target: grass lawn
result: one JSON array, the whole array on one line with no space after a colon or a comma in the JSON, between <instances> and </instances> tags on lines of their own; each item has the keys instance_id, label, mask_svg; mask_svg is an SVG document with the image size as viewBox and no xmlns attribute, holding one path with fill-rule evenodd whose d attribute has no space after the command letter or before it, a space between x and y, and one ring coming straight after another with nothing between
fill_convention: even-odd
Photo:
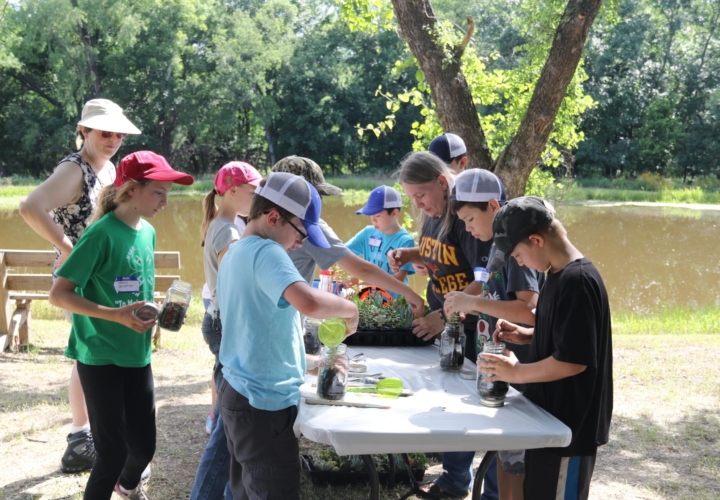
<instances>
[{"instance_id":1,"label":"grass lawn","mask_svg":"<svg viewBox=\"0 0 720 500\"><path fill-rule=\"evenodd\" d=\"M615 409L610 443L600 450L591 493L592 499L717 499L720 485L720 370L717 365L720 354L720 335L700 334L643 334L644 328L635 317L616 321L614 343L615 367ZM0 460L6 464L0 483L0 499L80 499L88 474L64 475L59 470L59 461L64 450L70 415L67 399L67 380L72 365L62 354L69 327L64 321L35 319L32 325L32 346L29 353L0 354L0 412L4 424L0 430ZM203 424L210 409L210 379L212 358L201 338L198 324L188 324L178 333L164 332L162 348L152 355L157 395L158 448L153 463L153 476L148 489L153 500L187 499L199 460L207 440ZM367 497L367 487L314 487L303 478L302 499L354 500ZM438 464L432 462L426 478L434 477L441 471ZM383 499L397 498L403 490L383 491ZM316 445L301 439L301 447L306 450Z\"/></svg>"}]
</instances>

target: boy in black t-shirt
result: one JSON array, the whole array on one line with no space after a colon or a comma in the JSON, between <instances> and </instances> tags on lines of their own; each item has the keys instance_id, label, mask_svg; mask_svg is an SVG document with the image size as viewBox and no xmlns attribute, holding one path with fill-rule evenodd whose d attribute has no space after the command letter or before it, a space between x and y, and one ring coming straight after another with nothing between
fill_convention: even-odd
<instances>
[{"instance_id":1,"label":"boy in black t-shirt","mask_svg":"<svg viewBox=\"0 0 720 500\"><path fill-rule=\"evenodd\" d=\"M542 500L560 498L587 499L598 446L608 443L613 402L611 326L607 291L596 267L576 249L568 239L566 230L555 217L554 210L540 197L521 197L508 202L496 215L493 222L494 241L497 250L490 266L491 272L500 269L511 255L520 264L542 272L547 270L548 275L539 297L534 329L520 327L504 320L497 321L495 340L520 344L531 344L531 362L521 364L510 350L503 356L484 354L478 364L479 370L492 376L494 380L527 384L525 396L570 427L573 439L568 447L526 450L524 492L525 498Z\"/></svg>"}]
</instances>

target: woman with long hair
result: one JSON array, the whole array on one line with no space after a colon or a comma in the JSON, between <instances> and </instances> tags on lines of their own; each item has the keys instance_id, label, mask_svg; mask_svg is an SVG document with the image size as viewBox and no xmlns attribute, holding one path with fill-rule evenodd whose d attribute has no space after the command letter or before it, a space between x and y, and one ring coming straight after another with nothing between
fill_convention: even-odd
<instances>
[{"instance_id":1,"label":"woman with long hair","mask_svg":"<svg viewBox=\"0 0 720 500\"><path fill-rule=\"evenodd\" d=\"M63 158L48 178L20 202L19 213L35 232L53 245L56 255L53 274L66 259L86 228L94 212L100 191L115 181L116 173L115 167L110 160L118 151L127 134L141 134L140 130L127 119L118 105L106 99L92 99L85 104L77 129L76 144L79 150ZM68 390L68 395L72 417L72 424L67 438L68 444L61 461L61 470L67 474L91 469L96 457L82 388L77 372L76 362L73 364ZM71 321L70 313L66 312L66 320Z\"/></svg>"},{"instance_id":2,"label":"woman with long hair","mask_svg":"<svg viewBox=\"0 0 720 500\"><path fill-rule=\"evenodd\" d=\"M421 229L419 246L411 249L397 249L387 254L391 269L395 271L408 262L424 266L428 269L431 284L428 288L428 302L433 312L413 322L415 335L429 340L443 331L445 326L443 307L446 293L460 290L471 295L479 295L482 291L482 283L474 282L474 267L487 267L489 254L492 242L482 242L466 231L465 225L452 210L450 199L453 175L444 162L432 153L417 152L409 155L402 162L398 172L399 181L405 193L420 212L416 222ZM472 463L475 452L443 453L444 473L433 482L422 486L423 491L430 496L465 496L472 485ZM467 315L463 323L466 336L466 357L474 362L476 358L475 343L477 316Z\"/></svg>"}]
</instances>

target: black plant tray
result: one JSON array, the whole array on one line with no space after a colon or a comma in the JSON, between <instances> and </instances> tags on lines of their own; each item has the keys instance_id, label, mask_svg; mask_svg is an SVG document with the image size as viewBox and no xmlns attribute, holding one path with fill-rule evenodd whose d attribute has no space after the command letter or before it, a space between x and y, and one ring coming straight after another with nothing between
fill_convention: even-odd
<instances>
[{"instance_id":1,"label":"black plant tray","mask_svg":"<svg viewBox=\"0 0 720 500\"><path fill-rule=\"evenodd\" d=\"M372 346L381 347L400 346L404 347L425 346L433 344L435 338L428 340L423 340L415 335L411 330L399 330L393 329L381 330L359 329L355 333L344 340L345 345L362 346Z\"/></svg>"},{"instance_id":2,"label":"black plant tray","mask_svg":"<svg viewBox=\"0 0 720 500\"><path fill-rule=\"evenodd\" d=\"M366 472L345 472L321 471L316 468L310 455L301 455L302 467L304 471L315 485L322 485L326 484L335 485L341 485L363 483L369 482L369 474ZM395 484L399 483L410 484L407 470L403 468L395 470ZM378 470L378 478L380 484L386 486L390 481L390 473ZM420 482L424 477L425 471L418 469L412 469L413 475L416 481Z\"/></svg>"}]
</instances>

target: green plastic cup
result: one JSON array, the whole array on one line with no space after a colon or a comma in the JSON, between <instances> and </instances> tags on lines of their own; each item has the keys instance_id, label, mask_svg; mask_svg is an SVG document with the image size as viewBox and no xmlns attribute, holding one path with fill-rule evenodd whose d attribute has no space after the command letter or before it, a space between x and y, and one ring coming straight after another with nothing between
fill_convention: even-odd
<instances>
[{"instance_id":1,"label":"green plastic cup","mask_svg":"<svg viewBox=\"0 0 720 500\"><path fill-rule=\"evenodd\" d=\"M324 345L330 348L334 348L341 344L345 337L347 329L347 324L343 319L337 318L332 318L324 321L320 326L318 332L318 338Z\"/></svg>"}]
</instances>

